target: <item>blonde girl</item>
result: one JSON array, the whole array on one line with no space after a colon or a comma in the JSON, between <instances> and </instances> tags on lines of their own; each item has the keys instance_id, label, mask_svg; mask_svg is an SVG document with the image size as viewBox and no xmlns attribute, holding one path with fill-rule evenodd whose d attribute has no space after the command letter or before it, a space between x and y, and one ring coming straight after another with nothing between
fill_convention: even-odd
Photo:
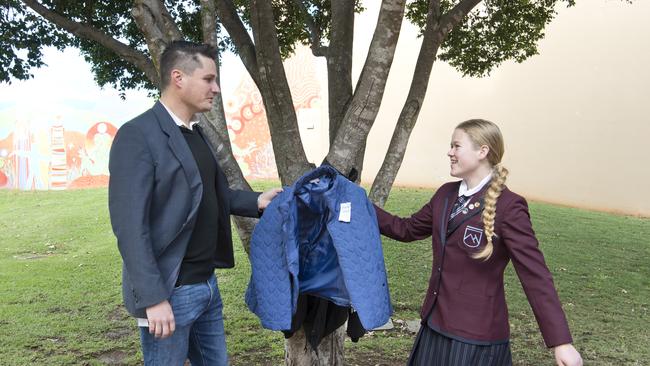
<instances>
[{"instance_id":1,"label":"blonde girl","mask_svg":"<svg viewBox=\"0 0 650 366\"><path fill-rule=\"evenodd\" d=\"M444 184L436 192L430 202L409 218L400 218L376 207L381 234L396 240L406 242L432 237L433 265L427 293L421 311L422 324L409 359L409 365L444 366L462 365L497 366L512 364L509 342L508 310L505 299L503 275L508 262L512 262L534 313L546 345L554 350L557 366L582 366L581 356L573 346L569 328L549 271L546 265L531 224L526 200L504 186L509 171L500 163L504 153L503 138L497 125L486 120L474 119L460 123L453 132L448 156L450 160L450 174L461 180Z\"/></svg>"}]
</instances>

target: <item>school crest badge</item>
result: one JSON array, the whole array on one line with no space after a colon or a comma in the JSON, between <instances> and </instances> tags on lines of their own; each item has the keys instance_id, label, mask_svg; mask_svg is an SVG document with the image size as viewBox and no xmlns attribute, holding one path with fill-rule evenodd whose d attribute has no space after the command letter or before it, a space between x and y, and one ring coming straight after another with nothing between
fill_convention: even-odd
<instances>
[{"instance_id":1,"label":"school crest badge","mask_svg":"<svg viewBox=\"0 0 650 366\"><path fill-rule=\"evenodd\" d=\"M463 243L467 246L471 248L475 248L479 246L482 240L483 230L472 226L467 225L463 237Z\"/></svg>"}]
</instances>

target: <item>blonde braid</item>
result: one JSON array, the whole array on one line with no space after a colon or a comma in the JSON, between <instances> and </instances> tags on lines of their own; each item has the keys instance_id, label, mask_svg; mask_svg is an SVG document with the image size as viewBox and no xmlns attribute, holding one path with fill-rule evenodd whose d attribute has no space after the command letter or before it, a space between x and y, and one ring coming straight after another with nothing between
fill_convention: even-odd
<instances>
[{"instance_id":1,"label":"blonde braid","mask_svg":"<svg viewBox=\"0 0 650 366\"><path fill-rule=\"evenodd\" d=\"M508 170L500 164L496 164L493 169L493 176L485 195L484 208L482 214L482 219L484 227L484 231L487 241L485 248L478 253L474 254L472 257L476 259L488 260L493 252L493 244L492 240L495 235L494 225L496 214L496 208L497 200L503 190L508 172Z\"/></svg>"}]
</instances>

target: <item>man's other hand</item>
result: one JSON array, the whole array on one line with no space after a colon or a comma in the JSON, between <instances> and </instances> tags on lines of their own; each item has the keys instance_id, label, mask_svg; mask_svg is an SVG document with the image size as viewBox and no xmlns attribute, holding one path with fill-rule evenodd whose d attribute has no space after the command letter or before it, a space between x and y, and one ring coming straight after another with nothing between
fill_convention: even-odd
<instances>
[{"instance_id":1,"label":"man's other hand","mask_svg":"<svg viewBox=\"0 0 650 366\"><path fill-rule=\"evenodd\" d=\"M172 335L175 330L175 320L171 306L167 300L164 300L163 302L146 308L146 312L149 325L149 333L154 335L157 338L166 338Z\"/></svg>"}]
</instances>

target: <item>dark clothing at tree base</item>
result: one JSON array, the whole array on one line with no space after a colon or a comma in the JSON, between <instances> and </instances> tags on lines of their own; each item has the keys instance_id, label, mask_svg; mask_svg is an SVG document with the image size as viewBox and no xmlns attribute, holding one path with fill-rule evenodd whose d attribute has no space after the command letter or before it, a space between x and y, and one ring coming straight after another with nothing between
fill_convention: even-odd
<instances>
[{"instance_id":1,"label":"dark clothing at tree base","mask_svg":"<svg viewBox=\"0 0 650 366\"><path fill-rule=\"evenodd\" d=\"M355 344L366 332L362 325L357 312L353 312L351 307L339 306L328 300L307 294L300 294L298 299L297 310L292 319L292 324L291 329L287 331L283 331L285 338L290 338L304 324L305 336L312 348L316 351L322 339L333 332L341 326L348 320L347 333Z\"/></svg>"}]
</instances>

